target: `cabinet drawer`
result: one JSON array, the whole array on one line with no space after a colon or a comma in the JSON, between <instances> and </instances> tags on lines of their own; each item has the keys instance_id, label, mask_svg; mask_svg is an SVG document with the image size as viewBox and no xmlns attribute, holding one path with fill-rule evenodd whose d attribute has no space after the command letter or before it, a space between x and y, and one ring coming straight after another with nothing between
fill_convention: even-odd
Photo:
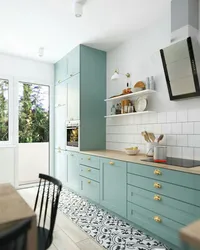
<instances>
[{"instance_id":1,"label":"cabinet drawer","mask_svg":"<svg viewBox=\"0 0 200 250\"><path fill-rule=\"evenodd\" d=\"M180 224L164 217L158 214L136 205L128 202L128 220L133 222L134 223L155 234L174 245L179 246L180 246L180 242L178 233L179 229L183 227L184 226ZM162 220L161 221L156 223L155 219L157 219L154 217L159 217L157 218Z\"/></svg>"},{"instance_id":2,"label":"cabinet drawer","mask_svg":"<svg viewBox=\"0 0 200 250\"><path fill-rule=\"evenodd\" d=\"M200 197L200 191L183 187L168 183L156 180L157 179L152 179L140 176L129 174L128 175L128 184L145 189L149 191L155 192L159 194L165 195L172 198L189 203L193 205L200 206L200 199L197 198ZM155 185L157 185L158 186L156 188ZM158 187L159 184L160 187Z\"/></svg>"},{"instance_id":3,"label":"cabinet drawer","mask_svg":"<svg viewBox=\"0 0 200 250\"><path fill-rule=\"evenodd\" d=\"M80 193L81 195L86 197L96 202L97 203L99 203L99 195L100 191L99 187L99 183L90 179L82 177L80 177Z\"/></svg>"},{"instance_id":4,"label":"cabinet drawer","mask_svg":"<svg viewBox=\"0 0 200 250\"><path fill-rule=\"evenodd\" d=\"M99 169L99 157L97 157L85 154L80 154L79 159L80 164L91 167L98 169Z\"/></svg>"},{"instance_id":5,"label":"cabinet drawer","mask_svg":"<svg viewBox=\"0 0 200 250\"><path fill-rule=\"evenodd\" d=\"M107 158L101 158L101 163L108 165L111 165L116 166L114 165L118 166L123 167L125 168L126 166L126 162L116 160Z\"/></svg>"},{"instance_id":6,"label":"cabinet drawer","mask_svg":"<svg viewBox=\"0 0 200 250\"><path fill-rule=\"evenodd\" d=\"M200 190L200 175L191 174L182 172L164 169L160 168L156 168L151 166L147 166L140 164L128 163L128 172L133 174L140 175L146 177L155 179L160 180L178 185L188 187L194 189Z\"/></svg>"},{"instance_id":7,"label":"cabinet drawer","mask_svg":"<svg viewBox=\"0 0 200 250\"><path fill-rule=\"evenodd\" d=\"M85 177L96 181L99 182L100 174L99 175L99 170L89 167L83 166L85 165L80 165L80 175Z\"/></svg>"},{"instance_id":8,"label":"cabinet drawer","mask_svg":"<svg viewBox=\"0 0 200 250\"><path fill-rule=\"evenodd\" d=\"M148 191L132 186L128 185L128 201L145 208L147 208L152 211L156 212L163 216L173 220L181 224L186 225L198 219L200 214L200 208L195 206L172 199L162 195Z\"/></svg>"}]
</instances>

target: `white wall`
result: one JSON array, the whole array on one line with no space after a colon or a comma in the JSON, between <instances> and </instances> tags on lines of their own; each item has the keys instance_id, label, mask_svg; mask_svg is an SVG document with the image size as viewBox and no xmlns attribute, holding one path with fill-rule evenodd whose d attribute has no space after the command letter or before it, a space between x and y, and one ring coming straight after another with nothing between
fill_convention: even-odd
<instances>
[{"instance_id":1,"label":"white wall","mask_svg":"<svg viewBox=\"0 0 200 250\"><path fill-rule=\"evenodd\" d=\"M131 72L131 80L132 86L139 80L145 81L146 77L153 75L156 81L157 94L150 97L148 109L157 111L159 114L151 115L140 115L127 118L123 117L107 119L107 149L123 150L126 147L132 145L139 145L142 151L145 152L145 143L142 138L140 132L145 129L156 134L162 133L166 134L164 143L168 145L168 156L181 157L200 159L200 130L198 129L200 118L200 110L194 110L200 107L200 98L191 99L179 101L170 101L160 56L159 50L169 45L171 32L170 10L170 6L166 12L165 16L151 27L133 34L132 38L123 44L111 51L107 55L107 97L120 93L126 86L126 78L122 78L114 82L109 80L115 69L119 69L123 73ZM109 104L106 111L109 112ZM191 130L185 128L188 126ZM180 110L184 111L180 114Z\"/></svg>"},{"instance_id":2,"label":"white wall","mask_svg":"<svg viewBox=\"0 0 200 250\"><path fill-rule=\"evenodd\" d=\"M31 81L52 86L54 85L54 69L53 64L44 63L27 59L22 58L8 55L0 54L0 77L10 77L13 81L15 85L17 80ZM5 146L0 144L0 159L4 159L4 166L2 166L4 170L0 172L1 182L10 182L17 186L18 184L16 168L17 160L17 153L16 142L14 141L9 145ZM51 142L51 152L55 152L54 151L53 146L53 139ZM53 86L51 92L51 105L53 101L53 92L52 94ZM53 126L53 118L50 126L52 130ZM53 153L51 155L52 158L50 162L53 162ZM5 160L5 155L9 160ZM8 174L11 176L7 179ZM15 128L16 126L14 123L13 125ZM52 112L52 116L54 116L53 112ZM15 154L15 160L13 158ZM53 104L52 109L51 111L53 111ZM49 133L53 134L52 131ZM15 123L15 121L12 122Z\"/></svg>"}]
</instances>

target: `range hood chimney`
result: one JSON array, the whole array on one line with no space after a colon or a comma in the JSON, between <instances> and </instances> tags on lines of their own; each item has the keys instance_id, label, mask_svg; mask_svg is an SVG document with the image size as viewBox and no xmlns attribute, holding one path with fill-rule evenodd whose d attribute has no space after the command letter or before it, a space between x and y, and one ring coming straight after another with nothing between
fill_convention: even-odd
<instances>
[{"instance_id":1,"label":"range hood chimney","mask_svg":"<svg viewBox=\"0 0 200 250\"><path fill-rule=\"evenodd\" d=\"M172 43L178 41L178 40L182 40L188 37L196 37L196 39L199 35L199 0L172 0L171 3L171 41Z\"/></svg>"}]
</instances>

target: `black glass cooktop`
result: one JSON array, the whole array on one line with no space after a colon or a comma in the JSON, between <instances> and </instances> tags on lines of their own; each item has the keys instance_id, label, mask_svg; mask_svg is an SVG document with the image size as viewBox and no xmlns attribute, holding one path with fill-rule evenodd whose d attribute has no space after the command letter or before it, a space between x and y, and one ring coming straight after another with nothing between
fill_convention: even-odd
<instances>
[{"instance_id":1,"label":"black glass cooktop","mask_svg":"<svg viewBox=\"0 0 200 250\"><path fill-rule=\"evenodd\" d=\"M177 166L187 168L191 168L195 167L200 166L200 161L194 160L185 159L175 158L167 157L167 162L165 163L164 164ZM141 161L152 162L154 162L153 158L151 157L145 159L141 159Z\"/></svg>"}]
</instances>

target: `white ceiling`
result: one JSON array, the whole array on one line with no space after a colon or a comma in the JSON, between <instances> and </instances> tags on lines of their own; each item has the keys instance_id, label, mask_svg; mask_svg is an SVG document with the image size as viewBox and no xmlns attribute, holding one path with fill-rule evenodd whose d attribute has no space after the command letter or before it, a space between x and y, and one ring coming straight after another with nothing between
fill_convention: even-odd
<instances>
[{"instance_id":1,"label":"white ceiling","mask_svg":"<svg viewBox=\"0 0 200 250\"><path fill-rule=\"evenodd\" d=\"M50 62L56 62L75 46L81 43L87 44L93 47L108 51L122 42L132 35L134 31L150 25L157 20L165 12L166 8L169 8L170 0L87 0L82 18L76 18L72 10L72 0L0 0L0 52ZM38 56L38 50L42 45L45 49L45 55L41 60Z\"/></svg>"}]
</instances>

